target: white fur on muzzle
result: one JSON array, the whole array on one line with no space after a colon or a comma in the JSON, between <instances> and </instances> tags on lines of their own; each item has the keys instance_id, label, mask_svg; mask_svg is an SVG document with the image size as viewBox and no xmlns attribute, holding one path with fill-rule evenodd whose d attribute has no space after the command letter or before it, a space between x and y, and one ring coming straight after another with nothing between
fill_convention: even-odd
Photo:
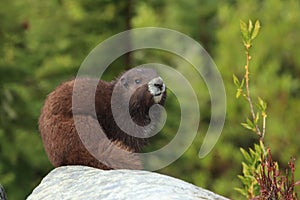
<instances>
[{"instance_id":1,"label":"white fur on muzzle","mask_svg":"<svg viewBox=\"0 0 300 200\"><path fill-rule=\"evenodd\" d=\"M159 103L160 102L164 92L165 92L165 85L162 78L160 77L159 77L152 79L148 84L148 88L149 92L153 95L154 101L155 103Z\"/></svg>"}]
</instances>

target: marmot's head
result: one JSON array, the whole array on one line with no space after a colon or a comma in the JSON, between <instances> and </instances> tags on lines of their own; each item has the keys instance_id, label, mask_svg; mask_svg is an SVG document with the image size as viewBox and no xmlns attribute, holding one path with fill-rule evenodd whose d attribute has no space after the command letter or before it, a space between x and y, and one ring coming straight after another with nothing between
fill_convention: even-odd
<instances>
[{"instance_id":1,"label":"marmot's head","mask_svg":"<svg viewBox=\"0 0 300 200\"><path fill-rule=\"evenodd\" d=\"M127 113L129 112L131 117L138 125L142 126L146 125L150 123L149 111L152 106L156 104L163 105L165 101L166 95L166 87L162 78L158 74L156 70L148 68L135 68L126 72L117 80L113 94L112 105L119 105L119 113ZM118 103L117 101L116 104L113 103L114 99L118 99ZM121 119L126 120L127 119Z\"/></svg>"},{"instance_id":2,"label":"marmot's head","mask_svg":"<svg viewBox=\"0 0 300 200\"><path fill-rule=\"evenodd\" d=\"M124 97L130 94L130 106L135 106L132 104L138 104L142 103L144 107L145 106L150 106L150 107L154 104L163 104L165 100L166 94L166 88L162 78L158 74L155 69L145 68L135 68L128 71L121 76L118 81L117 86L122 88L123 92L125 93Z\"/></svg>"}]
</instances>

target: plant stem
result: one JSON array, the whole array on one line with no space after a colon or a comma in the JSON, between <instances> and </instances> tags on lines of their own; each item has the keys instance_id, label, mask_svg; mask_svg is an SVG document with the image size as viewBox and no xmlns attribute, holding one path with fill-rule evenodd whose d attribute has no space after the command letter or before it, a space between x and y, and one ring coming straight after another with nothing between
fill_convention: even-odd
<instances>
[{"instance_id":1,"label":"plant stem","mask_svg":"<svg viewBox=\"0 0 300 200\"><path fill-rule=\"evenodd\" d=\"M265 134L266 126L266 117L267 117L266 113L263 112L262 114L263 118L263 129L261 137L263 141L263 139Z\"/></svg>"},{"instance_id":2,"label":"plant stem","mask_svg":"<svg viewBox=\"0 0 300 200\"><path fill-rule=\"evenodd\" d=\"M252 116L253 122L255 122L255 117L256 119L254 108L250 94L249 83L249 66L251 58L249 51L251 47L250 45L248 46L246 46L246 57L245 74L245 78L246 94L246 98L248 102L250 107L250 111ZM260 138L261 141L263 141L263 135L265 134L262 134L257 124L258 123L254 123L255 127L255 131ZM265 117L264 120L265 122Z\"/></svg>"}]
</instances>

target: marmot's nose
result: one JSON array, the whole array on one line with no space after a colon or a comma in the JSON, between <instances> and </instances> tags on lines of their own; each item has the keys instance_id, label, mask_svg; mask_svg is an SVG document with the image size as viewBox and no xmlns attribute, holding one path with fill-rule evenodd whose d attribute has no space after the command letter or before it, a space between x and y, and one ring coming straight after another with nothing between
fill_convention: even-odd
<instances>
[{"instance_id":1,"label":"marmot's nose","mask_svg":"<svg viewBox=\"0 0 300 200\"><path fill-rule=\"evenodd\" d=\"M155 83L154 86L161 90L163 89L163 83Z\"/></svg>"},{"instance_id":2,"label":"marmot's nose","mask_svg":"<svg viewBox=\"0 0 300 200\"><path fill-rule=\"evenodd\" d=\"M163 90L164 86L164 84L162 78L158 77L159 78L154 79L155 81L153 85L159 89L159 90Z\"/></svg>"}]
</instances>

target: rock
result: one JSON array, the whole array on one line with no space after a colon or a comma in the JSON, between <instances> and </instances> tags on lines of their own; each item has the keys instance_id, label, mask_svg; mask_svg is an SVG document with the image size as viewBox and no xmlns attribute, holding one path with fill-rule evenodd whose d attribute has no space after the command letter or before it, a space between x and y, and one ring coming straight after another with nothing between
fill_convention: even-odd
<instances>
[{"instance_id":1,"label":"rock","mask_svg":"<svg viewBox=\"0 0 300 200\"><path fill-rule=\"evenodd\" d=\"M41 199L46 200L61 199L65 199L114 200L118 199L125 200L131 200L135 199L142 200L162 200L166 199L179 200L204 199L221 200L225 200L226 198L178 179L148 171L128 170L110 170L106 171L85 166L63 166L55 169L49 173L27 198L27 200L34 200Z\"/></svg>"},{"instance_id":2,"label":"rock","mask_svg":"<svg viewBox=\"0 0 300 200\"><path fill-rule=\"evenodd\" d=\"M0 200L6 200L7 199L5 193L4 189L0 183Z\"/></svg>"}]
</instances>

